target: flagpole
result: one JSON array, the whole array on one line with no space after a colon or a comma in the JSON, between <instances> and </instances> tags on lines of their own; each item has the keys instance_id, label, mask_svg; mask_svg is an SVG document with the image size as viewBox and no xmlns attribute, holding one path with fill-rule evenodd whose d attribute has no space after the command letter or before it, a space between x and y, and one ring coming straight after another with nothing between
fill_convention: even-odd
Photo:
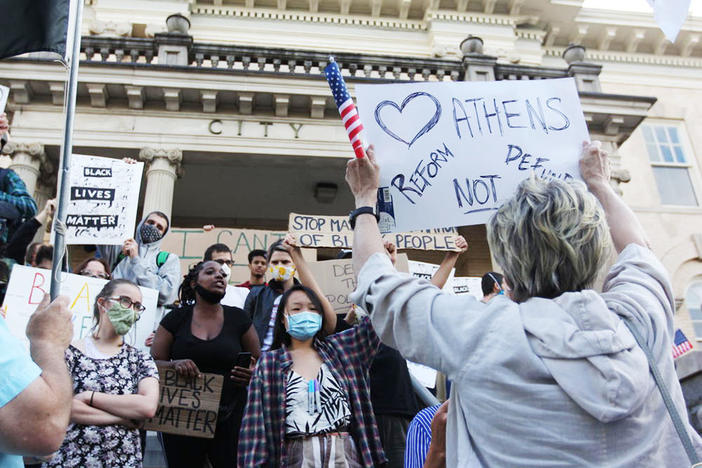
<instances>
[{"instance_id":1,"label":"flagpole","mask_svg":"<svg viewBox=\"0 0 702 468\"><path fill-rule=\"evenodd\" d=\"M61 268L66 249L65 234L66 205L69 195L69 173L72 150L72 137L76 102L77 92L77 79L80 57L81 30L83 6L84 0L75 0L75 14L67 35L70 41L66 46L66 50L71 52L69 63L69 77L67 89L65 122L59 174L59 194L57 210L54 225L54 253L51 279L50 294L52 301L60 292L60 280Z\"/></svg>"}]
</instances>

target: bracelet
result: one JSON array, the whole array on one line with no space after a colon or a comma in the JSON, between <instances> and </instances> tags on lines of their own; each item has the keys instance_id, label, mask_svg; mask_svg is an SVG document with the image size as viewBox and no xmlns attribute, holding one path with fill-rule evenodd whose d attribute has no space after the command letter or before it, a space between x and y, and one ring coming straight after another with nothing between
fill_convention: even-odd
<instances>
[{"instance_id":1,"label":"bracelet","mask_svg":"<svg viewBox=\"0 0 702 468\"><path fill-rule=\"evenodd\" d=\"M91 397L90 399L89 406L93 407L93 402L95 391L92 391Z\"/></svg>"}]
</instances>

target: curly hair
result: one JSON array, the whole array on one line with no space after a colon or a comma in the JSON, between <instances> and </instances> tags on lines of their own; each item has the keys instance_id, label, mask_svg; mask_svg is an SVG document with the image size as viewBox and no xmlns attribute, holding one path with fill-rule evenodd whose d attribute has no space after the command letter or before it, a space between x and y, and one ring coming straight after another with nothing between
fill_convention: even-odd
<instances>
[{"instance_id":1,"label":"curly hair","mask_svg":"<svg viewBox=\"0 0 702 468\"><path fill-rule=\"evenodd\" d=\"M508 284L512 287L511 297L517 302L522 302L532 297L554 298L568 291L579 291L592 286L597 274L610 252L611 241L608 227L603 209L582 182L540 179L533 174L520 183L514 196L505 202L488 222L487 229L489 247L497 262L503 268Z\"/></svg>"},{"instance_id":2,"label":"curly hair","mask_svg":"<svg viewBox=\"0 0 702 468\"><path fill-rule=\"evenodd\" d=\"M191 284L195 281L202 270L206 261L201 261L190 267L188 273L184 275L183 280L179 288L178 293L179 302L181 306L188 305L194 305L196 301L196 294L194 289Z\"/></svg>"}]
</instances>

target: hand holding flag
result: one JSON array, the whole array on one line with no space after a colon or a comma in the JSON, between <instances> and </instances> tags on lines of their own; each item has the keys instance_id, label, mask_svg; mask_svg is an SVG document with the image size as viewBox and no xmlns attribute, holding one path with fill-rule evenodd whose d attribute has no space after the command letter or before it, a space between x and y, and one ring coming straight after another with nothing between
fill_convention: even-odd
<instances>
[{"instance_id":1,"label":"hand holding flag","mask_svg":"<svg viewBox=\"0 0 702 468\"><path fill-rule=\"evenodd\" d=\"M365 144L363 132L363 126L361 122L352 98L348 92L347 88L338 66L333 57L330 57L330 62L325 69L325 74L333 95L348 136L354 150L357 159L365 156L364 150Z\"/></svg>"}]
</instances>

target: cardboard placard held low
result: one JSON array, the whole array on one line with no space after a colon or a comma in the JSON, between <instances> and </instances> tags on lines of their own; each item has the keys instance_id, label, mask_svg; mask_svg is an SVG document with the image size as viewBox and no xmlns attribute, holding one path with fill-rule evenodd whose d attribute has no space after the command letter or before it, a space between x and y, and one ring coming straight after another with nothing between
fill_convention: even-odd
<instances>
[{"instance_id":1,"label":"cardboard placard held low","mask_svg":"<svg viewBox=\"0 0 702 468\"><path fill-rule=\"evenodd\" d=\"M159 406L154 417L145 421L144 429L180 435L204 438L213 438L215 431L223 381L223 375L203 373L199 378L189 379L178 375L174 369L159 366L160 384Z\"/></svg>"},{"instance_id":2,"label":"cardboard placard held low","mask_svg":"<svg viewBox=\"0 0 702 468\"><path fill-rule=\"evenodd\" d=\"M298 243L302 247L314 248L325 247L348 249L352 248L353 236L353 231L346 216L334 216L306 215L294 213L290 213L288 231L296 234ZM393 242L399 250L461 251L455 244L455 238L458 234L455 228L440 228L404 233L392 233L383 235L384 240Z\"/></svg>"}]
</instances>

